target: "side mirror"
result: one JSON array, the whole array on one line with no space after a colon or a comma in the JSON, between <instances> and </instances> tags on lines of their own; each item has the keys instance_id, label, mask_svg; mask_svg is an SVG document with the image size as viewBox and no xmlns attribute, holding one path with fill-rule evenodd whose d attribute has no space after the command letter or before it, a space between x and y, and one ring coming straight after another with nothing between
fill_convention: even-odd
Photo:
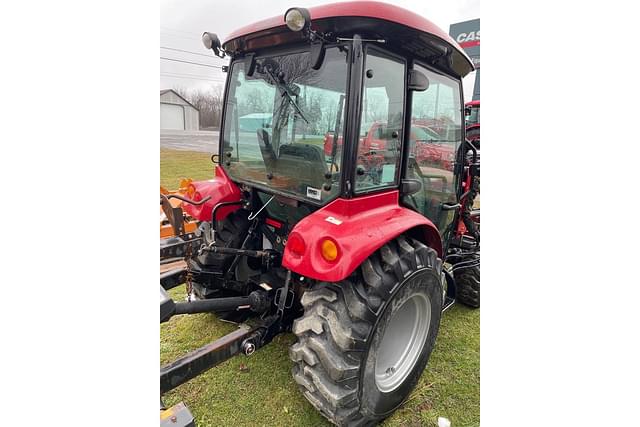
<instances>
[{"instance_id":1,"label":"side mirror","mask_svg":"<svg viewBox=\"0 0 640 427\"><path fill-rule=\"evenodd\" d=\"M421 180L413 179L403 179L401 182L401 186L400 190L401 194L406 196L414 194L421 190L422 186Z\"/></svg>"},{"instance_id":2,"label":"side mirror","mask_svg":"<svg viewBox=\"0 0 640 427\"><path fill-rule=\"evenodd\" d=\"M427 77L421 72L414 69L409 71L409 80L408 89L415 91L425 91L429 86L429 81Z\"/></svg>"},{"instance_id":3,"label":"side mirror","mask_svg":"<svg viewBox=\"0 0 640 427\"><path fill-rule=\"evenodd\" d=\"M471 108L469 107L465 107L464 110L464 115L466 116L470 116L471 114Z\"/></svg>"}]
</instances>

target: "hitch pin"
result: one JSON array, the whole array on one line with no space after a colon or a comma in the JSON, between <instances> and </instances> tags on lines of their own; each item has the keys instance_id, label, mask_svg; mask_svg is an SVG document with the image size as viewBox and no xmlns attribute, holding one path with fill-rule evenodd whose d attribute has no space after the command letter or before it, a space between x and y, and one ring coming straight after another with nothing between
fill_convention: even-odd
<instances>
[{"instance_id":1,"label":"hitch pin","mask_svg":"<svg viewBox=\"0 0 640 427\"><path fill-rule=\"evenodd\" d=\"M254 214L253 213L248 216L248 220L250 220L250 221L256 218L265 207L274 199L275 195L274 195Z\"/></svg>"}]
</instances>

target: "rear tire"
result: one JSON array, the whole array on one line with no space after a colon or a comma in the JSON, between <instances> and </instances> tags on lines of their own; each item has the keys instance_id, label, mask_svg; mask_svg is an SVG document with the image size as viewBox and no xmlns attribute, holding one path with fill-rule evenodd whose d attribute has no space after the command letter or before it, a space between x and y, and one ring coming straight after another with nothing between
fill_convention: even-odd
<instances>
[{"instance_id":1,"label":"rear tire","mask_svg":"<svg viewBox=\"0 0 640 427\"><path fill-rule=\"evenodd\" d=\"M229 214L222 220L216 222L215 242L217 246L236 249L240 248L247 235L249 227L248 212L242 208ZM202 254L198 255L196 259L188 261L192 264L192 270L197 271L201 269L218 271L226 274L235 256L205 251ZM212 280L210 279L201 283L199 287L194 285L194 292L197 298L204 299L216 297L237 295L237 292L232 292L223 289L222 283L217 279Z\"/></svg>"},{"instance_id":2,"label":"rear tire","mask_svg":"<svg viewBox=\"0 0 640 427\"><path fill-rule=\"evenodd\" d=\"M474 308L480 308L480 254L474 254L469 257L466 257L463 262L475 263L477 260L477 265L468 268L456 269L456 265L461 263L454 264L454 277L456 288L456 300L467 306Z\"/></svg>"},{"instance_id":3,"label":"rear tire","mask_svg":"<svg viewBox=\"0 0 640 427\"><path fill-rule=\"evenodd\" d=\"M293 330L298 340L290 349L290 357L294 363L293 376L307 400L335 425L372 425L385 418L400 406L414 388L429 359L439 329L443 292L441 281L442 263L434 250L415 240L401 236L384 245L367 259L349 278L337 283L319 282L301 297L305 315L294 321ZM400 352L396 348L407 349Z\"/></svg>"}]
</instances>

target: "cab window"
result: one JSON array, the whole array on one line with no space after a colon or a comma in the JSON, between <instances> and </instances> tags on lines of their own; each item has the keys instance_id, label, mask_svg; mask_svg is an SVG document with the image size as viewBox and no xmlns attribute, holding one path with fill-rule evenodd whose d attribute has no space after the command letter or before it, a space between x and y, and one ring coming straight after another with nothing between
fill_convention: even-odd
<instances>
[{"instance_id":1,"label":"cab window","mask_svg":"<svg viewBox=\"0 0 640 427\"><path fill-rule=\"evenodd\" d=\"M461 126L462 122L462 111L459 82L431 71L417 64L415 68L428 78L429 84L427 90L414 92L411 109L411 127L409 146L409 158L407 162L406 178L419 179L423 185L421 191L405 198L405 202L433 221L443 233L445 225L449 223L454 211L443 211L441 207L443 203L456 203L454 170L455 154L462 140Z\"/></svg>"},{"instance_id":2,"label":"cab window","mask_svg":"<svg viewBox=\"0 0 640 427\"><path fill-rule=\"evenodd\" d=\"M403 62L369 49L365 60L360 132L358 140L356 173L355 178L355 192L364 192L384 187L396 185L401 155L401 145L403 121L403 108L405 88L405 66Z\"/></svg>"}]
</instances>

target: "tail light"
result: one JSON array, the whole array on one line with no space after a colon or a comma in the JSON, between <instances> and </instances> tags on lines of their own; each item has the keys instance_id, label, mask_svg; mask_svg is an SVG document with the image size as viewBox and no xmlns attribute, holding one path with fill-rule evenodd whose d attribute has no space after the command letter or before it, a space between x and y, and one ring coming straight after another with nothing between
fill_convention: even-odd
<instances>
[{"instance_id":1,"label":"tail light","mask_svg":"<svg viewBox=\"0 0 640 427\"><path fill-rule=\"evenodd\" d=\"M306 245L304 240L298 233L292 232L289 236L287 241L286 246L293 254L300 256L304 255L306 249Z\"/></svg>"}]
</instances>

